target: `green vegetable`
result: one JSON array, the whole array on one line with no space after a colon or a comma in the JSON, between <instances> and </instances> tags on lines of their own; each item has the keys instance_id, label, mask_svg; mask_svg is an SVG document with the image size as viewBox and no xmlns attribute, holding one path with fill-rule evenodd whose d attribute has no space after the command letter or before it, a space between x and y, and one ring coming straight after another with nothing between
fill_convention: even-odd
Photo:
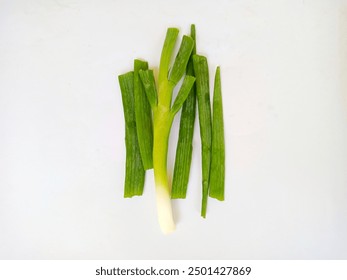
<instances>
[{"instance_id":1,"label":"green vegetable","mask_svg":"<svg viewBox=\"0 0 347 280\"><path fill-rule=\"evenodd\" d=\"M212 137L212 157L210 175L210 191L209 196L217 199L223 201L224 199L224 191L225 169L225 154L224 131L223 111L222 102L221 82L220 77L220 67L217 67L215 75L214 89L213 102L213 114Z\"/></svg>"},{"instance_id":2,"label":"green vegetable","mask_svg":"<svg viewBox=\"0 0 347 280\"><path fill-rule=\"evenodd\" d=\"M164 233L170 233L175 229L175 225L172 212L170 189L168 182L167 169L167 163L168 141L173 120L175 115L180 108L187 97L195 81L194 77L186 75L172 107L171 105L173 90L184 74L194 43L193 39L187 36L183 37L182 42L170 73L169 72L170 63L176 41L178 34L178 29L174 28L168 28L161 56L159 70L159 76L158 81L159 87L157 99L157 105L155 102L153 86L154 78L150 71L141 71L140 77L142 77L142 81L147 92L147 95L151 101L153 114L153 131L154 135L153 150L153 162L156 190L156 197L159 223L161 228Z\"/></svg>"},{"instance_id":3,"label":"green vegetable","mask_svg":"<svg viewBox=\"0 0 347 280\"><path fill-rule=\"evenodd\" d=\"M126 155L126 168L124 188L124 197L131 197L137 195L142 195L144 187L145 173L142 162L139 148L138 141L135 117L134 90L134 76L133 72L128 72L128 73L118 76L121 91L125 123L125 133Z\"/></svg>"},{"instance_id":4,"label":"green vegetable","mask_svg":"<svg viewBox=\"0 0 347 280\"><path fill-rule=\"evenodd\" d=\"M134 71L123 74L118 77L121 90L125 124L126 166L124 189L124 197L130 197L143 194L146 169L154 168L156 199L159 224L163 233L169 233L176 229L172 211L171 198L186 198L187 189L192 158L194 126L197 102L198 106L201 146L202 170L202 191L201 216L205 218L207 209L208 196L224 201L225 167L225 154L224 131L220 70L218 66L215 75L213 102L213 120L211 114L209 79L209 71L206 56L196 55L195 32L195 26L191 24L191 36L183 36L178 52L173 61L173 55L179 32L177 28L168 28L162 50L157 80L152 69L148 69L148 62L134 59ZM182 107L178 144L176 148L176 155L172 186L172 192L168 181L167 162L169 138L172 124L175 116ZM176 98L172 101L173 91L178 92Z\"/></svg>"},{"instance_id":5,"label":"green vegetable","mask_svg":"<svg viewBox=\"0 0 347 280\"><path fill-rule=\"evenodd\" d=\"M158 102L157 97L157 93L154 75L152 70L145 71L141 70L139 73L140 77L145 88L145 91L150 104L152 109L154 109L157 105Z\"/></svg>"},{"instance_id":6,"label":"green vegetable","mask_svg":"<svg viewBox=\"0 0 347 280\"><path fill-rule=\"evenodd\" d=\"M137 59L134 59L134 83L135 105L135 110L136 124L139 144L141 156L143 164L145 170L153 168L153 160L152 156L153 150L153 133L152 116L150 104L147 98L146 94L139 76L139 71L148 69L148 63Z\"/></svg>"},{"instance_id":7,"label":"green vegetable","mask_svg":"<svg viewBox=\"0 0 347 280\"><path fill-rule=\"evenodd\" d=\"M196 86L198 105L199 118L200 132L202 151L202 197L201 216L205 218L206 216L208 193L209 195L209 182L211 159L212 126L211 115L210 97L209 84L209 78L208 65L206 57L199 55L194 55L193 58L194 69L196 80Z\"/></svg>"},{"instance_id":8,"label":"green vegetable","mask_svg":"<svg viewBox=\"0 0 347 280\"><path fill-rule=\"evenodd\" d=\"M192 157L192 149L193 151L192 143L194 130L194 126L196 110L196 97L195 86L193 86L187 98L182 107L180 123L179 136L176 150L176 154L174 170L173 176L171 198L185 198L186 196L189 178L190 169ZM189 75L194 76L194 72L193 65L192 55L196 53L196 44L195 44L187 66L186 74ZM196 41L195 30L195 26L191 24L191 36L195 43Z\"/></svg>"}]
</instances>

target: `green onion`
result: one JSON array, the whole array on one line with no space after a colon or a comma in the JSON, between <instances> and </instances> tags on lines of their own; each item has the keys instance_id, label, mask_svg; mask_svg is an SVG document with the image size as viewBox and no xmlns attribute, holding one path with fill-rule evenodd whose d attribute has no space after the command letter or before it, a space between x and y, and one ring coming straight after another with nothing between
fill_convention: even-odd
<instances>
[{"instance_id":1,"label":"green onion","mask_svg":"<svg viewBox=\"0 0 347 280\"><path fill-rule=\"evenodd\" d=\"M124 197L130 197L143 194L146 169L154 168L154 173L158 219L161 230L166 234L176 229L172 210L171 199L186 197L192 158L194 126L197 105L198 109L201 144L202 185L201 216L206 218L208 196L224 201L225 177L225 154L224 131L220 70L218 66L215 75L213 99L213 120L211 113L211 108L209 82L209 72L207 58L201 55L196 55L196 37L195 26L191 24L191 36L183 36L179 49L173 61L173 55L179 32L177 28L168 28L161 53L158 77L155 77L153 70L148 69L148 62L137 59L134 60L134 71L123 74L118 77L121 90L125 124L126 166L124 188ZM169 137L174 117L182 109L172 185L172 191L168 179L167 164ZM172 100L174 90L178 92L176 98Z\"/></svg>"},{"instance_id":2,"label":"green onion","mask_svg":"<svg viewBox=\"0 0 347 280\"><path fill-rule=\"evenodd\" d=\"M199 55L194 55L193 58L194 69L196 80L196 86L198 105L199 118L200 132L202 151L202 197L201 216L205 218L206 216L208 194L209 192L209 181L211 158L212 125L211 116L210 94L209 87L209 78L208 65L206 57Z\"/></svg>"},{"instance_id":3,"label":"green onion","mask_svg":"<svg viewBox=\"0 0 347 280\"><path fill-rule=\"evenodd\" d=\"M158 77L159 83L159 89L167 83L167 79L169 71L170 63L173 51L176 43L177 37L179 32L177 28L168 28L165 39L163 48L161 54L160 60L160 64L159 79Z\"/></svg>"},{"instance_id":4,"label":"green onion","mask_svg":"<svg viewBox=\"0 0 347 280\"><path fill-rule=\"evenodd\" d=\"M221 82L220 77L220 67L217 67L215 75L214 89L213 102L213 114L212 137L212 154L210 176L210 191L209 196L217 199L222 201L224 200L225 166L225 154L224 131L223 111L222 102Z\"/></svg>"},{"instance_id":5,"label":"green onion","mask_svg":"<svg viewBox=\"0 0 347 280\"><path fill-rule=\"evenodd\" d=\"M124 197L131 197L137 195L142 195L144 187L145 173L142 162L139 148L138 141L135 117L134 92L134 76L133 72L128 72L128 73L118 76L121 91L125 123L125 133L126 155L126 167L124 189Z\"/></svg>"},{"instance_id":6,"label":"green onion","mask_svg":"<svg viewBox=\"0 0 347 280\"><path fill-rule=\"evenodd\" d=\"M157 99L157 93L154 75L153 72L153 70L149 70L143 71L145 70L140 70L139 73L141 80L145 88L145 91L150 104L152 109L156 107L158 102Z\"/></svg>"},{"instance_id":7,"label":"green onion","mask_svg":"<svg viewBox=\"0 0 347 280\"><path fill-rule=\"evenodd\" d=\"M180 123L179 136L176 150L176 154L172 185L171 198L185 198L186 196L189 178L190 169L192 157L192 149L193 151L192 143L194 130L194 126L196 110L196 97L195 86L193 86L187 98L182 107ZM194 76L194 71L193 66L192 55L196 53L196 44L194 44L194 47L188 63L186 72L188 76L189 75ZM195 29L195 25L191 25L191 36L195 43L196 42Z\"/></svg>"},{"instance_id":8,"label":"green onion","mask_svg":"<svg viewBox=\"0 0 347 280\"><path fill-rule=\"evenodd\" d=\"M184 79L180 89L174 102L171 108L171 112L175 115L180 109L187 98L192 88L195 81L195 77L187 75L186 75Z\"/></svg>"},{"instance_id":9,"label":"green onion","mask_svg":"<svg viewBox=\"0 0 347 280\"><path fill-rule=\"evenodd\" d=\"M184 74L194 43L193 39L187 36L184 36L179 50L171 71L169 76L170 62L178 34L178 29L174 28L168 28L160 60L159 75L159 85L157 106L153 100L154 91L152 85L154 80L149 71L141 71L140 76L144 85L147 95L151 101L153 113L153 131L154 135L153 150L153 162L156 190L156 197L159 223L163 233L170 233L175 229L175 225L172 212L170 189L168 181L167 170L167 157L169 137L172 124L175 115L180 108L187 97L196 79L190 76L185 76L185 78L172 107L171 106L171 101L174 88Z\"/></svg>"},{"instance_id":10,"label":"green onion","mask_svg":"<svg viewBox=\"0 0 347 280\"><path fill-rule=\"evenodd\" d=\"M141 81L139 75L139 70L148 70L148 63L137 59L134 59L134 83L135 105L135 110L136 124L139 144L141 156L143 164L145 170L153 168L153 159L152 155L153 151L153 129L151 108Z\"/></svg>"},{"instance_id":11,"label":"green onion","mask_svg":"<svg viewBox=\"0 0 347 280\"><path fill-rule=\"evenodd\" d=\"M185 35L183 37L181 45L177 55L171 72L170 73L169 81L174 82L172 83L177 84L186 71L187 64L189 60L190 55L194 46L194 40L190 37ZM189 54L188 59L187 58L187 54Z\"/></svg>"}]
</instances>

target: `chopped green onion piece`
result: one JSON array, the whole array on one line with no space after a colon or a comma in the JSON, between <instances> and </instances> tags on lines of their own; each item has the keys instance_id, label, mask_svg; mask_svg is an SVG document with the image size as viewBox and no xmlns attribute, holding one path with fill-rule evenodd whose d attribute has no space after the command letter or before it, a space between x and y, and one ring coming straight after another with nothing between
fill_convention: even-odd
<instances>
[{"instance_id":1,"label":"chopped green onion piece","mask_svg":"<svg viewBox=\"0 0 347 280\"><path fill-rule=\"evenodd\" d=\"M195 86L193 86L188 97L184 103L182 108L179 135L176 151L175 163L173 176L171 198L175 199L178 198L186 198L187 189L188 185L190 169L192 157L192 149L193 151L192 142L193 138L195 117L196 109L196 99Z\"/></svg>"},{"instance_id":2,"label":"chopped green onion piece","mask_svg":"<svg viewBox=\"0 0 347 280\"><path fill-rule=\"evenodd\" d=\"M142 195L144 187L145 173L142 162L139 148L138 141L135 117L134 92L134 76L133 72L128 72L128 73L118 76L121 91L125 123L125 133L126 155L126 169L125 174L124 193L124 197L131 197L137 195Z\"/></svg>"},{"instance_id":3,"label":"chopped green onion piece","mask_svg":"<svg viewBox=\"0 0 347 280\"><path fill-rule=\"evenodd\" d=\"M205 218L206 216L208 193L209 195L209 179L211 160L211 151L212 131L211 108L210 101L209 80L209 76L208 65L206 57L199 55L194 55L193 58L195 77L196 75L196 86L198 105L199 118L200 132L202 151L202 199L201 216Z\"/></svg>"},{"instance_id":4,"label":"chopped green onion piece","mask_svg":"<svg viewBox=\"0 0 347 280\"><path fill-rule=\"evenodd\" d=\"M135 106L135 112L137 132L140 150L142 160L143 164L145 170L153 168L153 131L152 116L150 104L148 100L142 83L139 76L139 70L148 70L148 63L137 59L134 62L134 84Z\"/></svg>"},{"instance_id":5,"label":"chopped green onion piece","mask_svg":"<svg viewBox=\"0 0 347 280\"><path fill-rule=\"evenodd\" d=\"M194 46L194 41L191 37L184 35L177 55L174 64L170 73L169 81L176 85L182 77L186 71L187 64L189 60L189 58Z\"/></svg>"},{"instance_id":6,"label":"chopped green onion piece","mask_svg":"<svg viewBox=\"0 0 347 280\"><path fill-rule=\"evenodd\" d=\"M153 70L140 70L139 73L141 80L145 89L146 94L152 109L157 105L157 93L154 75L153 72Z\"/></svg>"},{"instance_id":7,"label":"chopped green onion piece","mask_svg":"<svg viewBox=\"0 0 347 280\"><path fill-rule=\"evenodd\" d=\"M192 55L196 54L196 29L194 24L191 24L190 37L193 39L194 43L193 49L191 54L190 61L192 61Z\"/></svg>"},{"instance_id":8,"label":"chopped green onion piece","mask_svg":"<svg viewBox=\"0 0 347 280\"><path fill-rule=\"evenodd\" d=\"M188 185L190 169L192 157L192 152L193 148L192 143L194 130L194 126L196 111L196 97L195 84L191 89L191 90L187 98L182 107L180 123L179 136L176 150L176 154L174 170L173 174L172 187L171 198L175 199L178 198L186 198L186 196ZM187 75L194 76L194 71L193 66L192 55L196 53L196 38L195 25L191 25L191 36L195 43L193 48L192 53L187 66Z\"/></svg>"},{"instance_id":9,"label":"chopped green onion piece","mask_svg":"<svg viewBox=\"0 0 347 280\"><path fill-rule=\"evenodd\" d=\"M183 82L181 87L178 93L174 103L172 106L171 111L175 114L179 111L183 104L185 100L186 100L195 81L195 77L190 76L186 75Z\"/></svg>"},{"instance_id":10,"label":"chopped green onion piece","mask_svg":"<svg viewBox=\"0 0 347 280\"><path fill-rule=\"evenodd\" d=\"M210 191L209 196L217 199L223 201L224 199L225 170L225 154L224 131L223 111L222 100L221 84L220 75L220 67L217 67L215 75L214 89L213 102L213 114L212 137L212 154L210 176Z\"/></svg>"},{"instance_id":11,"label":"chopped green onion piece","mask_svg":"<svg viewBox=\"0 0 347 280\"><path fill-rule=\"evenodd\" d=\"M172 55L175 45L179 31L177 28L168 28L165 39L161 55L159 70L160 68L158 81L159 85L159 92L162 85L162 84L167 82L167 81L169 70L170 63Z\"/></svg>"}]
</instances>

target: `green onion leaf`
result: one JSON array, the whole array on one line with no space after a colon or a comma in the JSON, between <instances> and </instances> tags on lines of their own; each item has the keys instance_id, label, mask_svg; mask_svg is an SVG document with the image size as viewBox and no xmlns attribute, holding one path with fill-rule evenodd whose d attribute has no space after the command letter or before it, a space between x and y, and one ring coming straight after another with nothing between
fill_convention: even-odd
<instances>
[{"instance_id":1,"label":"green onion leaf","mask_svg":"<svg viewBox=\"0 0 347 280\"><path fill-rule=\"evenodd\" d=\"M135 106L135 112L137 132L140 150L142 160L143 164L145 170L153 168L153 133L152 114L150 104L148 100L146 95L145 90L139 76L139 70L148 70L148 63L137 59L134 59L134 84Z\"/></svg>"},{"instance_id":2,"label":"green onion leaf","mask_svg":"<svg viewBox=\"0 0 347 280\"><path fill-rule=\"evenodd\" d=\"M147 97L152 108L153 110L157 105L157 93L154 75L153 72L153 70L140 70L139 73L141 80L145 89L145 91L147 95Z\"/></svg>"},{"instance_id":3,"label":"green onion leaf","mask_svg":"<svg viewBox=\"0 0 347 280\"><path fill-rule=\"evenodd\" d=\"M225 154L224 131L223 111L222 102L221 82L220 77L220 67L217 67L215 75L214 89L213 102L213 114L212 137L212 154L210 176L210 191L209 196L217 199L223 201L224 199L225 168Z\"/></svg>"},{"instance_id":4,"label":"green onion leaf","mask_svg":"<svg viewBox=\"0 0 347 280\"><path fill-rule=\"evenodd\" d=\"M186 196L188 185L190 169L192 157L192 152L193 148L192 143L194 131L194 126L196 111L196 95L195 86L194 84L187 98L182 107L180 123L179 136L176 150L176 154L174 170L172 184L172 189L171 196L173 199L178 198L186 198ZM194 41L194 45L187 67L187 75L194 76L194 73L192 57L196 52L196 38L195 25L191 25L191 33L190 35Z\"/></svg>"},{"instance_id":5,"label":"green onion leaf","mask_svg":"<svg viewBox=\"0 0 347 280\"><path fill-rule=\"evenodd\" d=\"M194 43L193 49L192 51L192 55L197 54L196 53L196 29L194 24L192 24L191 27L190 33L190 37L193 39ZM190 61L192 61L192 56L190 57Z\"/></svg>"},{"instance_id":6,"label":"green onion leaf","mask_svg":"<svg viewBox=\"0 0 347 280\"><path fill-rule=\"evenodd\" d=\"M196 78L196 86L198 105L199 118L200 132L202 151L202 199L201 216L205 218L206 216L208 193L209 195L209 179L211 160L211 153L212 131L211 108L210 101L209 80L209 76L208 65L206 57L199 55L194 55L193 58L194 70Z\"/></svg>"},{"instance_id":7,"label":"green onion leaf","mask_svg":"<svg viewBox=\"0 0 347 280\"><path fill-rule=\"evenodd\" d=\"M158 81L159 83L159 87L160 89L162 83L167 81L169 69L169 67L171 60L172 55L175 45L179 31L177 28L168 28L161 55L159 70L160 68Z\"/></svg>"},{"instance_id":8,"label":"green onion leaf","mask_svg":"<svg viewBox=\"0 0 347 280\"><path fill-rule=\"evenodd\" d=\"M174 115L175 114L179 111L182 106L184 102L188 96L192 87L193 87L195 81L195 77L194 77L187 75L186 75L183 82L181 87L178 93L174 103L171 109L171 111Z\"/></svg>"},{"instance_id":9,"label":"green onion leaf","mask_svg":"<svg viewBox=\"0 0 347 280\"><path fill-rule=\"evenodd\" d=\"M189 60L189 58L194 46L194 41L191 37L184 35L177 55L170 73L169 81L176 85L183 76L186 71L187 64Z\"/></svg>"},{"instance_id":10,"label":"green onion leaf","mask_svg":"<svg viewBox=\"0 0 347 280\"><path fill-rule=\"evenodd\" d=\"M145 173L142 162L139 148L138 141L135 117L134 90L134 76L133 72L128 72L128 73L118 76L121 91L125 123L125 133L126 155L126 169L125 174L124 193L124 197L131 197L137 195L142 195L144 187Z\"/></svg>"}]
</instances>

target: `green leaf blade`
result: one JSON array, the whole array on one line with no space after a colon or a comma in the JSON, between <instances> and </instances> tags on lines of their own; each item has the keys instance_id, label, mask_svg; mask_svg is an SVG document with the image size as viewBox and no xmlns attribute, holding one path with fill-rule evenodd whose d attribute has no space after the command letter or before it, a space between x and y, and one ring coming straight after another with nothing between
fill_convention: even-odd
<instances>
[{"instance_id":1,"label":"green leaf blade","mask_svg":"<svg viewBox=\"0 0 347 280\"><path fill-rule=\"evenodd\" d=\"M176 114L182 106L184 102L187 98L189 94L191 89L193 86L196 78L188 75L186 75L183 82L181 87L178 93L174 103L171 109L172 114Z\"/></svg>"},{"instance_id":2,"label":"green leaf blade","mask_svg":"<svg viewBox=\"0 0 347 280\"><path fill-rule=\"evenodd\" d=\"M169 68L173 51L175 46L179 31L177 28L168 28L167 31L164 43L162 50L159 69L160 69L159 73L158 84L159 82L159 87L161 87L161 84L166 82L168 78Z\"/></svg>"},{"instance_id":3,"label":"green leaf blade","mask_svg":"<svg viewBox=\"0 0 347 280\"><path fill-rule=\"evenodd\" d=\"M220 67L217 67L215 75L214 89L213 102L213 114L212 137L212 157L211 161L210 182L210 191L209 196L217 199L221 201L225 200L224 199L225 179L225 152L224 129L223 107L222 98L221 84L220 73Z\"/></svg>"},{"instance_id":4,"label":"green leaf blade","mask_svg":"<svg viewBox=\"0 0 347 280\"><path fill-rule=\"evenodd\" d=\"M171 197L174 199L182 199L186 198L188 186L191 165L193 148L192 141L193 143L194 128L196 113L196 85L194 84L190 91L190 92L182 107L178 140L176 150L175 162L173 176ZM195 76L192 57L196 52L196 36L195 25L191 24L191 37L194 41L194 46L188 62L186 74L190 76Z\"/></svg>"},{"instance_id":5,"label":"green leaf blade","mask_svg":"<svg viewBox=\"0 0 347 280\"><path fill-rule=\"evenodd\" d=\"M118 76L119 83L121 91L125 124L125 135L126 155L126 159L124 189L124 197L129 198L134 196L138 196L143 194L144 185L145 177L145 171L143 167L142 161L139 148L138 141L136 125L134 97L134 72L129 72Z\"/></svg>"},{"instance_id":6,"label":"green leaf blade","mask_svg":"<svg viewBox=\"0 0 347 280\"><path fill-rule=\"evenodd\" d=\"M192 143L193 139L195 118L196 112L196 97L195 86L194 84L187 98L182 107L178 141L176 150L176 154L173 177L172 184L172 191L171 196L173 199L180 198L186 198L191 164L193 147Z\"/></svg>"},{"instance_id":7,"label":"green leaf blade","mask_svg":"<svg viewBox=\"0 0 347 280\"><path fill-rule=\"evenodd\" d=\"M152 109L154 109L157 105L158 102L157 97L157 93L154 75L153 70L140 70L139 73L140 77L146 93L148 99Z\"/></svg>"},{"instance_id":8,"label":"green leaf blade","mask_svg":"<svg viewBox=\"0 0 347 280\"><path fill-rule=\"evenodd\" d=\"M191 55L190 59L192 62L192 55L196 54L196 28L194 24L191 24L190 35L191 38L193 39L194 43L193 49Z\"/></svg>"},{"instance_id":9,"label":"green leaf blade","mask_svg":"<svg viewBox=\"0 0 347 280\"><path fill-rule=\"evenodd\" d=\"M134 85L135 107L135 112L137 132L141 156L144 168L146 170L153 168L153 132L152 113L150 104L146 95L144 87L140 79L139 72L141 70L148 70L148 63L137 59L134 62Z\"/></svg>"},{"instance_id":10,"label":"green leaf blade","mask_svg":"<svg viewBox=\"0 0 347 280\"><path fill-rule=\"evenodd\" d=\"M211 108L210 101L209 78L208 64L206 57L199 55L194 55L193 58L194 70L196 78L196 86L198 105L199 119L200 133L202 152L202 199L201 216L205 218L207 209L207 202L209 191L209 182L211 159L212 130Z\"/></svg>"},{"instance_id":11,"label":"green leaf blade","mask_svg":"<svg viewBox=\"0 0 347 280\"><path fill-rule=\"evenodd\" d=\"M183 76L186 71L186 68L192 51L194 47L194 41L191 37L184 35L178 52L174 62L174 64L170 73L169 80L171 82L175 85L178 83Z\"/></svg>"}]
</instances>

